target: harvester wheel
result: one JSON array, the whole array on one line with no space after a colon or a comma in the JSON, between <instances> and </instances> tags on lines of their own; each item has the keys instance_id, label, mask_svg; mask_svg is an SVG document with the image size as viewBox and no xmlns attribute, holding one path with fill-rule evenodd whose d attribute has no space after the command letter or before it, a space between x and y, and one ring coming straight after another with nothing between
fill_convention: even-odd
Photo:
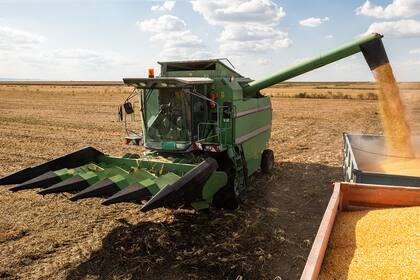
<instances>
[{"instance_id":1,"label":"harvester wheel","mask_svg":"<svg viewBox=\"0 0 420 280\"><path fill-rule=\"evenodd\" d=\"M271 173L274 166L274 153L272 150L268 149L267 149L263 151L261 162L261 171L266 174L267 174Z\"/></svg>"},{"instance_id":2,"label":"harvester wheel","mask_svg":"<svg viewBox=\"0 0 420 280\"><path fill-rule=\"evenodd\" d=\"M240 182L239 183L237 179L236 181L235 175L229 176L228 183L228 184L217 192L214 197L213 202L214 206L218 208L226 209L231 210L237 209L241 201L241 199L237 186Z\"/></svg>"},{"instance_id":3,"label":"harvester wheel","mask_svg":"<svg viewBox=\"0 0 420 280\"><path fill-rule=\"evenodd\" d=\"M240 188L241 184L246 184L244 177L237 177L236 170L232 161L227 159L220 163L221 169L225 171L228 175L228 182L226 186L225 186L216 193L213 199L213 205L218 208L233 210L238 208L239 204L245 199L244 194L240 192L241 186Z\"/></svg>"}]
</instances>

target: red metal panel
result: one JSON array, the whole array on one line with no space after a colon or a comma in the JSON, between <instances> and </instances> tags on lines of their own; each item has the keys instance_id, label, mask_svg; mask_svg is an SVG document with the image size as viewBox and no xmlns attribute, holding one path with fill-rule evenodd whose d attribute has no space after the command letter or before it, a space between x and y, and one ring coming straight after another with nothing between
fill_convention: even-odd
<instances>
[{"instance_id":1,"label":"red metal panel","mask_svg":"<svg viewBox=\"0 0 420 280\"><path fill-rule=\"evenodd\" d=\"M313 280L317 279L322 263L324 256L328 243L329 237L331 233L336 215L338 210L340 199L340 183L334 183L334 190L327 207L322 220L315 239L313 244L308 258L302 275L300 280Z\"/></svg>"}]
</instances>

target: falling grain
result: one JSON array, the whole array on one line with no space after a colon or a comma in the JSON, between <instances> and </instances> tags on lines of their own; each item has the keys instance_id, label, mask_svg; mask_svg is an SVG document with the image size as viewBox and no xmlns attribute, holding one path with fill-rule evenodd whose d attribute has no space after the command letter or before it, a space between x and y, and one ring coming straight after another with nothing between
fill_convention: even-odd
<instances>
[{"instance_id":1,"label":"falling grain","mask_svg":"<svg viewBox=\"0 0 420 280\"><path fill-rule=\"evenodd\" d=\"M413 146L411 142L411 131L405 116L405 111L401 100L399 88L392 71L390 64L384 64L384 65L377 67L373 72L379 88L379 102L385 134L387 138L388 146L390 154L408 157L414 157L415 154Z\"/></svg>"}]
</instances>

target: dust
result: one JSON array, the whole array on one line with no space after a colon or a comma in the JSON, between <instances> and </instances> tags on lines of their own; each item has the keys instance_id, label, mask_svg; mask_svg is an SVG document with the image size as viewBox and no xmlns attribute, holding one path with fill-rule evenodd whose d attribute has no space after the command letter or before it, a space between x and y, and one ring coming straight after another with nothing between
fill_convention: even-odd
<instances>
[{"instance_id":1,"label":"dust","mask_svg":"<svg viewBox=\"0 0 420 280\"><path fill-rule=\"evenodd\" d=\"M393 157L380 162L380 168L386 173L414 176L420 175L420 159L416 158L416 151L412 142L411 130L408 122L407 122L405 109L401 99L400 90L394 76L391 65L387 63L376 68L373 73L379 88L379 101L380 109L387 145L387 154Z\"/></svg>"}]
</instances>

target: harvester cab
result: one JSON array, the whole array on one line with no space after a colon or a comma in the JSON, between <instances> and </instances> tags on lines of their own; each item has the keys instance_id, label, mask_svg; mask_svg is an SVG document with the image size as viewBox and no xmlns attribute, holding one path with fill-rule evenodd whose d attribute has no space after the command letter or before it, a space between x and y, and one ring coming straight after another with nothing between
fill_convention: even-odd
<instances>
[{"instance_id":1,"label":"harvester cab","mask_svg":"<svg viewBox=\"0 0 420 280\"><path fill-rule=\"evenodd\" d=\"M140 210L145 211L160 207L192 207L196 209L204 209L212 205L223 208L236 208L246 197L248 178L259 170L266 173L270 173L274 165L274 153L267 148L271 132L272 110L270 98L261 94L260 90L344 58L359 52L363 53L371 69L388 62L380 34L370 34L342 47L260 80L256 81L243 77L221 59L190 61L160 62L162 74L157 78L151 70L148 78L125 78L124 83L134 87L140 102L144 146L149 152L142 156L130 153L122 157L107 156L91 146L42 164L24 169L0 179L0 185L17 185L10 189L14 191L35 188L42 188L40 194L64 192L77 192L70 200L77 200L90 197L108 197L102 203L106 205L122 202L137 202L148 200ZM130 115L135 109L126 102L123 109Z\"/></svg>"},{"instance_id":2,"label":"harvester cab","mask_svg":"<svg viewBox=\"0 0 420 280\"><path fill-rule=\"evenodd\" d=\"M143 131L146 148L164 153L183 153L198 150L215 151L220 152L227 149L227 145L232 142L232 131L234 88L241 89L241 84L247 83L252 80L244 78L226 65L219 59L214 60L159 62L162 68L160 77L139 78L128 78L123 80L126 84L135 87L138 91L140 99ZM242 96L236 96L236 100L242 98Z\"/></svg>"}]
</instances>

